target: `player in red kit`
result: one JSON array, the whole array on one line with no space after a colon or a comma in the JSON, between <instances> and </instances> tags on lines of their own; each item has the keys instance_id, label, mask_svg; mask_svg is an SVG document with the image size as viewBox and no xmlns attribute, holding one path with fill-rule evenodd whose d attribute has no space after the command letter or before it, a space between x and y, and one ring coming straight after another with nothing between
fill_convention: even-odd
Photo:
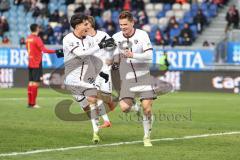
<instances>
[{"instance_id":1,"label":"player in red kit","mask_svg":"<svg viewBox=\"0 0 240 160\"><path fill-rule=\"evenodd\" d=\"M36 103L36 99L39 85L42 74L42 54L45 53L50 53L48 54L56 53L57 51L57 55L59 53L61 49L59 50L52 50L45 48L45 47L41 39L38 35L40 31L40 27L36 24L33 24L30 26L31 34L27 37L26 42L26 47L28 52L29 60L28 68L29 70L29 74L28 93L28 107L33 108L39 108L39 107Z\"/></svg>"}]
</instances>

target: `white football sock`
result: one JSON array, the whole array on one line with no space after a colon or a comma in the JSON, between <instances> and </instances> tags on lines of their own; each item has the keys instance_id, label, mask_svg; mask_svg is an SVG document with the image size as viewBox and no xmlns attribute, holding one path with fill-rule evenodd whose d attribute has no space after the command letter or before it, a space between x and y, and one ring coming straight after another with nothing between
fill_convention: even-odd
<instances>
[{"instance_id":1,"label":"white football sock","mask_svg":"<svg viewBox=\"0 0 240 160\"><path fill-rule=\"evenodd\" d=\"M99 130L99 126L98 128L99 123L97 111L97 109L96 105L90 105L91 111L91 120L94 133L97 133Z\"/></svg>"},{"instance_id":2,"label":"white football sock","mask_svg":"<svg viewBox=\"0 0 240 160\"><path fill-rule=\"evenodd\" d=\"M131 107L131 111L139 112L138 111L140 110L140 106L135 102Z\"/></svg>"},{"instance_id":3,"label":"white football sock","mask_svg":"<svg viewBox=\"0 0 240 160\"><path fill-rule=\"evenodd\" d=\"M108 121L109 122L110 121L106 112L106 109L104 104L102 100L98 100L98 107L100 111L99 113L103 119L104 121Z\"/></svg>"},{"instance_id":4,"label":"white football sock","mask_svg":"<svg viewBox=\"0 0 240 160\"><path fill-rule=\"evenodd\" d=\"M144 137L150 137L151 132L152 128L153 120L153 115L147 116L144 114L143 115L143 123L144 133Z\"/></svg>"}]
</instances>

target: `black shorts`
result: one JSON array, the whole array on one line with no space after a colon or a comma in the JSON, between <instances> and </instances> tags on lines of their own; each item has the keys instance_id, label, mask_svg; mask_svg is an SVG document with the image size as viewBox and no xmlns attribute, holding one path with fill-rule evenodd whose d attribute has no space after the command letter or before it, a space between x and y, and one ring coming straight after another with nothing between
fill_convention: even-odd
<instances>
[{"instance_id":1,"label":"black shorts","mask_svg":"<svg viewBox=\"0 0 240 160\"><path fill-rule=\"evenodd\" d=\"M29 70L29 81L38 82L42 81L39 79L41 78L43 74L42 69L42 67L38 67L40 68L28 68Z\"/></svg>"}]
</instances>

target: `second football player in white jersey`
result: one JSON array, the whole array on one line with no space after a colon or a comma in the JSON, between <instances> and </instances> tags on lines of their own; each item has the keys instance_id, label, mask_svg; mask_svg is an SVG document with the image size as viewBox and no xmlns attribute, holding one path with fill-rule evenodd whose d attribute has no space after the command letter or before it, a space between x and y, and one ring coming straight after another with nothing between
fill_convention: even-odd
<instances>
[{"instance_id":1,"label":"second football player in white jersey","mask_svg":"<svg viewBox=\"0 0 240 160\"><path fill-rule=\"evenodd\" d=\"M98 90L102 91L102 92L111 97L112 89L111 69L112 54L112 50L108 50L104 49L106 50L101 50L94 54L102 60L102 68L100 73L96 78L95 84ZM96 28L95 24L95 20L92 16L88 16L89 25L88 34L92 37L94 38L95 43L99 43L105 36L107 39L111 37L106 33L102 31L94 29ZM111 125L111 123L106 112L106 110L104 104L102 100L98 100L98 107L99 107L101 112L100 113L104 121L103 125L100 126L100 128L104 128L112 126Z\"/></svg>"}]
</instances>

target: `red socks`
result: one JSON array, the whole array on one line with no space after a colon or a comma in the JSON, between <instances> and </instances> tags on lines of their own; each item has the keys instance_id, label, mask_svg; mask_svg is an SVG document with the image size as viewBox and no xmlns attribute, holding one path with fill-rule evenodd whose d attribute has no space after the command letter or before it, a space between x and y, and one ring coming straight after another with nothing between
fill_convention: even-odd
<instances>
[{"instance_id":1,"label":"red socks","mask_svg":"<svg viewBox=\"0 0 240 160\"><path fill-rule=\"evenodd\" d=\"M32 94L33 92L32 99L32 104L35 105L36 103L36 99L38 91L38 86L32 86Z\"/></svg>"},{"instance_id":2,"label":"red socks","mask_svg":"<svg viewBox=\"0 0 240 160\"><path fill-rule=\"evenodd\" d=\"M33 106L32 101L32 86L28 85L28 104L29 106Z\"/></svg>"},{"instance_id":3,"label":"red socks","mask_svg":"<svg viewBox=\"0 0 240 160\"><path fill-rule=\"evenodd\" d=\"M36 104L36 99L38 91L38 86L28 86L28 105L33 106Z\"/></svg>"}]
</instances>

